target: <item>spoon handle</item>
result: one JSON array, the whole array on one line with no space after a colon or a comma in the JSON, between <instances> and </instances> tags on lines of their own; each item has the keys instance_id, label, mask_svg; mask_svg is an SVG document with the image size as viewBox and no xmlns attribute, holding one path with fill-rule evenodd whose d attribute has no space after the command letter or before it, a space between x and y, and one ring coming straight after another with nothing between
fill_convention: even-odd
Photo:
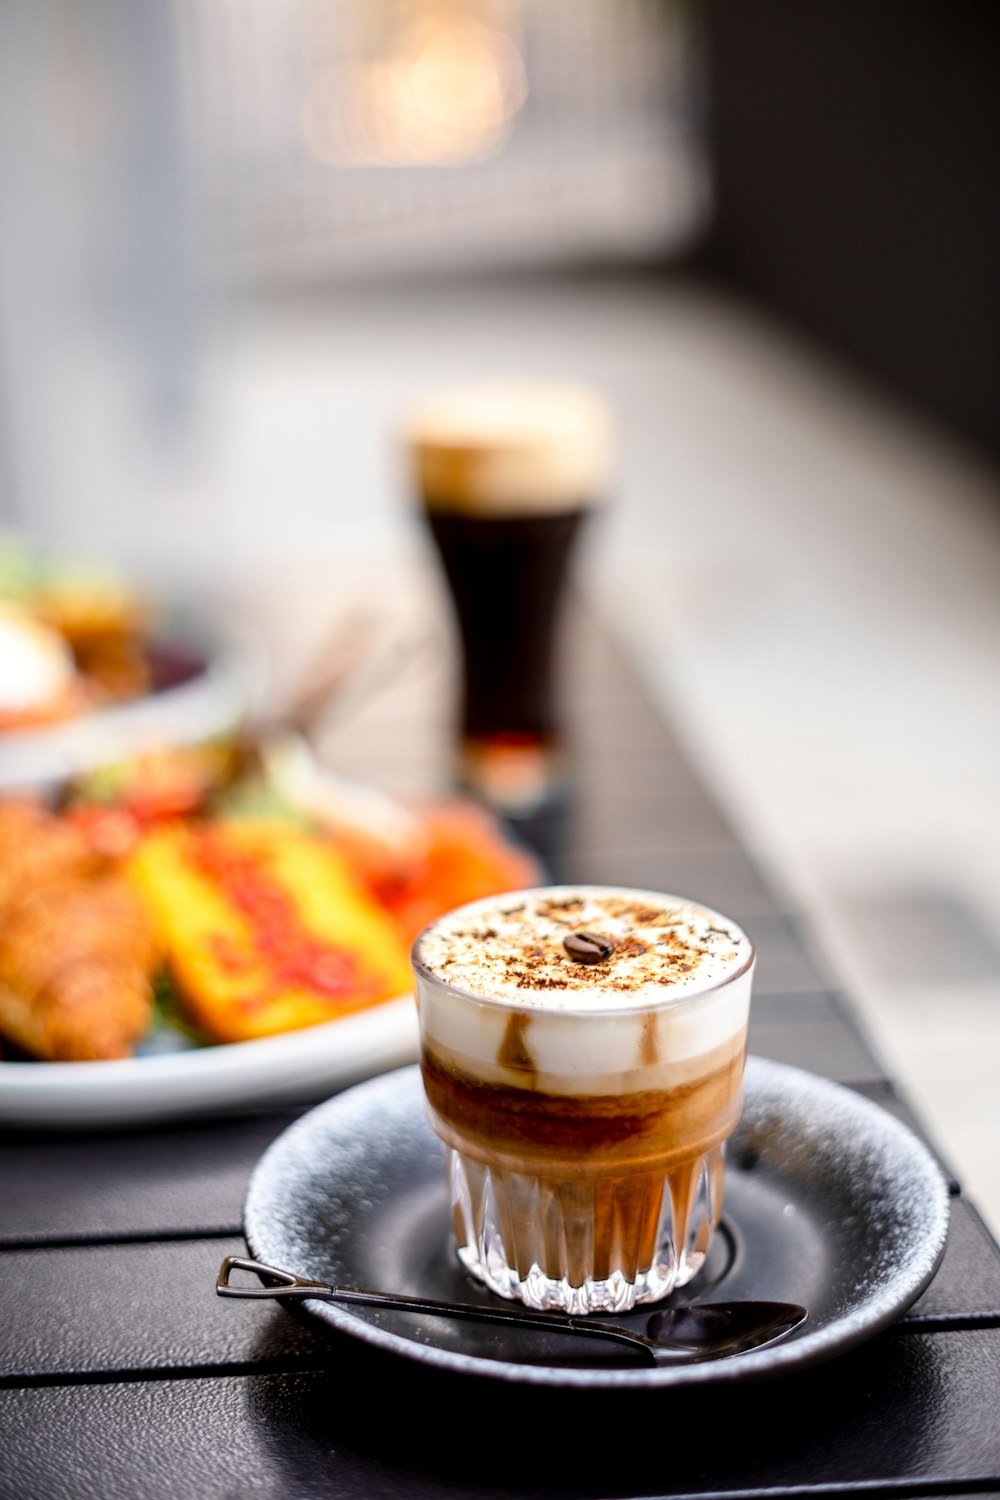
<instances>
[{"instance_id":1,"label":"spoon handle","mask_svg":"<svg viewBox=\"0 0 1000 1500\"><path fill-rule=\"evenodd\" d=\"M559 1313L525 1312L354 1288L336 1286L300 1277L288 1271L240 1256L226 1256L222 1261L216 1285L217 1295L233 1298L293 1300L313 1299L426 1314L470 1321L487 1322L553 1332L570 1333L617 1342L642 1353L653 1362L655 1357L650 1341L640 1334L634 1334L615 1326ZM231 1277L234 1270L254 1273L270 1284L257 1287L233 1284Z\"/></svg>"}]
</instances>

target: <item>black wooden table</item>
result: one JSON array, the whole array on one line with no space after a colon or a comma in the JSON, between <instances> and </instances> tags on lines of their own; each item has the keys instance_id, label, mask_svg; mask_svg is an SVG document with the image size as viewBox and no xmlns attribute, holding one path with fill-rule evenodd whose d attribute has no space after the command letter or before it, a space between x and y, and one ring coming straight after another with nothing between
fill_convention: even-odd
<instances>
[{"instance_id":1,"label":"black wooden table","mask_svg":"<svg viewBox=\"0 0 1000 1500\"><path fill-rule=\"evenodd\" d=\"M793 1377L708 1395L673 1390L623 1393L548 1390L459 1378L340 1339L322 1339L277 1308L217 1300L213 1281L223 1253L241 1250L241 1202L248 1177L262 1150L304 1107L289 1108L158 1128L58 1135L6 1133L0 1140L0 1494L4 1497L197 1497L486 1497L835 1494L853 1488L876 1494L935 1495L1000 1491L1000 1250L947 1166L954 1193L950 1239L941 1269L925 1294L895 1326L847 1355ZM673 737L608 642L590 636L579 646L570 702L579 783L574 815L548 852L554 876L656 887L702 898L745 923L759 950L751 1050L843 1081L922 1130L852 1018L851 1008L787 900L763 879Z\"/></svg>"}]
</instances>

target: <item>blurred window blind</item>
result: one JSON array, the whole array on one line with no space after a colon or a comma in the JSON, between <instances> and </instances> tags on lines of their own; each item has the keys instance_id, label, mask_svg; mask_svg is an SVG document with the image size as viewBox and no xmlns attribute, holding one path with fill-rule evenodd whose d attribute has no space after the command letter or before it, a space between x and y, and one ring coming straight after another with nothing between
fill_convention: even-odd
<instances>
[{"instance_id":1,"label":"blurred window blind","mask_svg":"<svg viewBox=\"0 0 1000 1500\"><path fill-rule=\"evenodd\" d=\"M184 133L191 164L199 258L221 279L295 280L338 273L658 256L684 247L703 222L705 191L698 130L698 95L681 5L663 0L289 0L177 0Z\"/></svg>"}]
</instances>

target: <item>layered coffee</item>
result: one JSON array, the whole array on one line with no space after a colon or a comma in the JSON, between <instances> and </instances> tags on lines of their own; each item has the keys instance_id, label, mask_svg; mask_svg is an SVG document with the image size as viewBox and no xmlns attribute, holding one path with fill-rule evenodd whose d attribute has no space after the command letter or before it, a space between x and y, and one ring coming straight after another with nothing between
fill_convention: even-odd
<instances>
[{"instance_id":1,"label":"layered coffee","mask_svg":"<svg viewBox=\"0 0 1000 1500\"><path fill-rule=\"evenodd\" d=\"M448 1149L455 1230L462 1262L496 1290L538 1306L560 1306L573 1311L626 1307L660 1296L691 1277L701 1265L721 1209L723 1145L739 1120L753 956L749 939L733 922L701 905L661 894L612 888L547 887L490 899L454 912L424 932L415 949L423 1076L432 1124Z\"/></svg>"}]
</instances>

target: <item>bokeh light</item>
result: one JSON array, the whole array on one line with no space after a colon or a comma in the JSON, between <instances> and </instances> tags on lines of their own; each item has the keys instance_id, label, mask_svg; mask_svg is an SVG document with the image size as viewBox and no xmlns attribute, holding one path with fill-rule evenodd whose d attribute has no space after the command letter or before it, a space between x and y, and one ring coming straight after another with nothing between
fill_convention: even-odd
<instances>
[{"instance_id":1,"label":"bokeh light","mask_svg":"<svg viewBox=\"0 0 1000 1500\"><path fill-rule=\"evenodd\" d=\"M431 9L395 34L383 55L323 69L308 85L301 109L301 125L306 148L313 157L333 165L446 165L478 160L495 152L507 138L514 118L525 102L528 88L523 58L513 35L460 12Z\"/></svg>"}]
</instances>

